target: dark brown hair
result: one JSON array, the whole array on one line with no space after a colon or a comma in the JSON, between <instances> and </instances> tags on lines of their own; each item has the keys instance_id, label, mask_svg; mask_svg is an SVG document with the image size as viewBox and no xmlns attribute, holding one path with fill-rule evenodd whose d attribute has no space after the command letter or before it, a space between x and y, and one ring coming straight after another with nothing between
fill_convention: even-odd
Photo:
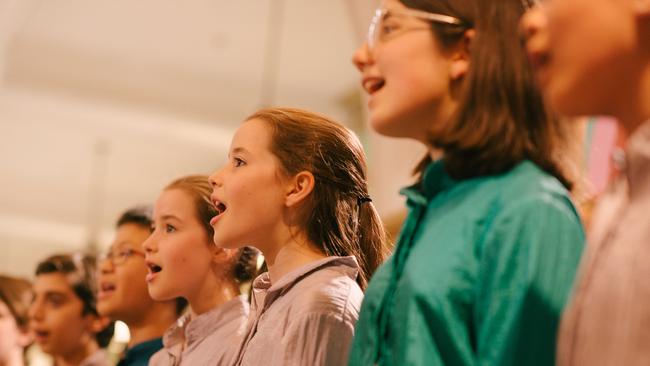
<instances>
[{"instance_id":1,"label":"dark brown hair","mask_svg":"<svg viewBox=\"0 0 650 366\"><path fill-rule=\"evenodd\" d=\"M26 329L28 325L28 309L33 295L30 282L24 279L0 275L0 300L7 306L13 317L14 317L19 328Z\"/></svg>"},{"instance_id":2,"label":"dark brown hair","mask_svg":"<svg viewBox=\"0 0 650 366\"><path fill-rule=\"evenodd\" d=\"M95 316L99 316L96 306L97 285L96 274L96 260L93 256L80 253L73 254L63 254L51 256L38 264L35 272L36 276L53 273L59 273L65 275L69 284L78 298L82 301L84 307L81 315L86 315L91 314ZM112 338L114 329L114 322L112 322L105 328L96 334L95 337L100 347L106 347Z\"/></svg>"},{"instance_id":3,"label":"dark brown hair","mask_svg":"<svg viewBox=\"0 0 650 366\"><path fill-rule=\"evenodd\" d=\"M304 222L301 223L310 241L319 247L327 256L355 256L360 266L359 284L363 290L375 270L385 259L387 252L385 231L374 205L367 200L369 197L367 185L365 155L359 140L350 130L326 117L303 110L286 108L274 108L257 111L246 120L259 119L268 123L272 131L270 150L278 158L283 175L292 176L302 171L309 171L315 176L315 188L303 210Z\"/></svg>"},{"instance_id":4,"label":"dark brown hair","mask_svg":"<svg viewBox=\"0 0 650 366\"><path fill-rule=\"evenodd\" d=\"M179 189L187 193L192 197L196 210L197 217L204 228L208 238L211 243L214 234L214 230L209 221L217 214L217 210L211 201L210 196L212 192L212 188L206 175L191 175L177 179L168 185L164 190ZM259 252L257 249L250 247L242 247L236 260L233 264L232 271L232 280L236 284L248 281L254 278L257 273L257 259Z\"/></svg>"},{"instance_id":5,"label":"dark brown hair","mask_svg":"<svg viewBox=\"0 0 650 366\"><path fill-rule=\"evenodd\" d=\"M518 31L519 20L525 10L520 0L400 0L406 7L453 16L463 21L465 27L432 24L433 32L445 50L458 44L467 29L473 28L476 34L470 45L470 62L469 71L460 84L460 100L456 114L449 123L444 123L433 126L430 132L430 141L433 146L443 149L446 170L453 177L459 179L503 173L525 159L529 160L560 180L567 188L571 188L573 180L568 150L571 129L549 112L535 83L533 73L525 53ZM415 170L421 171L431 160L426 158Z\"/></svg>"}]
</instances>

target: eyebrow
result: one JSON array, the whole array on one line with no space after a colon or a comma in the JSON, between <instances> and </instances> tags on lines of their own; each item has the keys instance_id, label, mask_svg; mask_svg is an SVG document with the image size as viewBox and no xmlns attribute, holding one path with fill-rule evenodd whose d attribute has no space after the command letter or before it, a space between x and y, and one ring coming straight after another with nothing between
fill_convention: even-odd
<instances>
[{"instance_id":1,"label":"eyebrow","mask_svg":"<svg viewBox=\"0 0 650 366\"><path fill-rule=\"evenodd\" d=\"M54 296L60 296L66 298L68 297L68 294L66 292L56 291L49 290L44 292L43 296L48 298Z\"/></svg>"},{"instance_id":2,"label":"eyebrow","mask_svg":"<svg viewBox=\"0 0 650 366\"><path fill-rule=\"evenodd\" d=\"M180 218L172 214L168 214L161 216L161 219L167 220L168 219L174 219L178 221L181 221Z\"/></svg>"},{"instance_id":3,"label":"eyebrow","mask_svg":"<svg viewBox=\"0 0 650 366\"><path fill-rule=\"evenodd\" d=\"M232 149L232 150L229 154L229 156L233 154L234 153L248 153L248 150L242 147L236 147Z\"/></svg>"}]
</instances>

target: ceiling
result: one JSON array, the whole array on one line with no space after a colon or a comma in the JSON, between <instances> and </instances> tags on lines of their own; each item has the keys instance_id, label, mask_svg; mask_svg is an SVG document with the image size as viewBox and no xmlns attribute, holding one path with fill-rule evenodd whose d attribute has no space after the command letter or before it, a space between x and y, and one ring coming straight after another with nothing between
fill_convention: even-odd
<instances>
[{"instance_id":1,"label":"ceiling","mask_svg":"<svg viewBox=\"0 0 650 366\"><path fill-rule=\"evenodd\" d=\"M117 1L77 0L0 0L0 247L0 271L29 275L35 260L57 251L78 249L93 243L103 247L109 242L114 221L124 208L153 201L164 184L183 174L208 173L222 164L232 133L241 120L261 106L282 105L302 107L333 116L356 130L366 145L370 156L375 201L384 214L402 207L395 190L408 179L408 172L419 152L371 134L364 122L364 102L358 87L358 75L349 59L361 40L376 0L188 0L183 2L162 0ZM386 154L385 144L397 144L399 153Z\"/></svg>"}]
</instances>

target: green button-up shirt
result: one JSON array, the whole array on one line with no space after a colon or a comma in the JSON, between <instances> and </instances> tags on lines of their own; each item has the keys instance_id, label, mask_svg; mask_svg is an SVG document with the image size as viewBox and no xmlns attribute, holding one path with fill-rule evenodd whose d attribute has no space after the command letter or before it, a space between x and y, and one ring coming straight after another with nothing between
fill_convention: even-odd
<instances>
[{"instance_id":1,"label":"green button-up shirt","mask_svg":"<svg viewBox=\"0 0 650 366\"><path fill-rule=\"evenodd\" d=\"M453 180L445 173L443 162L437 161L425 170L421 185L403 189L410 210L394 254L375 274L369 284L356 328L349 365L506 365L529 366L554 364L556 335L560 313L568 297L583 248L584 235L580 220L565 188L555 179L530 162L523 162L505 174L458 181Z\"/></svg>"}]
</instances>

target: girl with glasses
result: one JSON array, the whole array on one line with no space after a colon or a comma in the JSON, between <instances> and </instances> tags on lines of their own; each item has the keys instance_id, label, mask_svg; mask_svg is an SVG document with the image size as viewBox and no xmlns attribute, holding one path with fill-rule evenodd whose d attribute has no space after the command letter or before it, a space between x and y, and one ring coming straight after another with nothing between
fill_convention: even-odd
<instances>
[{"instance_id":1,"label":"girl with glasses","mask_svg":"<svg viewBox=\"0 0 650 366\"><path fill-rule=\"evenodd\" d=\"M164 348L152 356L149 365L230 365L241 339L249 308L246 295L240 293L240 284L253 278L257 262L257 252L250 248L244 247L234 250L217 247L212 240L214 233L209 221L218 212L209 200L211 189L206 176L197 175L179 178L168 185L156 200L153 212L153 228L151 234L143 244L148 272L146 279L150 296L156 301L168 301L181 297L188 301L189 311L165 332L163 339Z\"/></svg>"},{"instance_id":2,"label":"girl with glasses","mask_svg":"<svg viewBox=\"0 0 650 366\"><path fill-rule=\"evenodd\" d=\"M572 180L567 151L569 132L547 111L535 84L518 36L518 21L525 8L520 0L383 0L371 24L367 41L352 57L361 75L363 89L367 92L370 123L382 135L413 140L428 147L428 154L416 169L417 183L400 191L406 197L409 213L392 257L376 273L369 284L355 332L349 365L552 365L554 361L555 337L560 313L569 294L584 241L580 220L569 196Z\"/></svg>"}]
</instances>

